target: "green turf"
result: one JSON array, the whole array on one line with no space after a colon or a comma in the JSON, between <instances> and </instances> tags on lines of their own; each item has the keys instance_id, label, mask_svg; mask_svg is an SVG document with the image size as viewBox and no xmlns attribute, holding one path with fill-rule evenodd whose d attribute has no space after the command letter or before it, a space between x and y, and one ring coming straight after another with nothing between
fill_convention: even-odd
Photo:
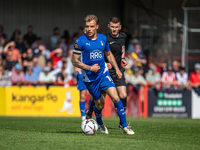
<instances>
[{"instance_id":1,"label":"green turf","mask_svg":"<svg viewBox=\"0 0 200 150\"><path fill-rule=\"evenodd\" d=\"M100 134L99 131L94 135L84 135L81 131L80 124L81 126L80 118L50 118L20 117L0 117L0 150L6 150L10 149L17 150L33 150L31 149L40 150L47 150L51 149L53 150L80 149L78 150L85 149L104 149L108 150L113 149L117 149L124 150L128 149L135 150L133 149L164 150L189 150L191 149L196 150L200 149L200 120L185 119L159 118L150 118L146 119L134 118L128 118L126 122L130 122L132 129L136 132L133 136L124 134L122 131L117 128L118 122L118 118L105 118L103 119L110 133L107 135Z\"/></svg>"}]
</instances>

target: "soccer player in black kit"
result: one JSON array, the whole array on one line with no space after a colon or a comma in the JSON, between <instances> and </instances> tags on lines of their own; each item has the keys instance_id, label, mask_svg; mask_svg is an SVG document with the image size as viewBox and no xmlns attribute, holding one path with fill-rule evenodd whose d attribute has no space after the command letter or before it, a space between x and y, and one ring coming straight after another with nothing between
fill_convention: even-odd
<instances>
[{"instance_id":1,"label":"soccer player in black kit","mask_svg":"<svg viewBox=\"0 0 200 150\"><path fill-rule=\"evenodd\" d=\"M122 78L118 78L116 72L116 71L108 61L109 60L105 59L111 77L114 82L118 92L120 98L123 104L124 108L124 110L126 110L126 106L127 96L126 86L124 74L125 69L122 67L127 65L127 63L124 57L125 51L125 45L126 35L124 32L120 32L121 28L121 23L120 19L116 17L112 17L109 21L108 28L109 28L109 32L106 34L109 44L110 49L114 56L118 66L123 75ZM92 115L94 103L92 103L88 110L86 114L86 118L88 119L92 117ZM119 128L123 129L122 125L121 127L121 122L120 120L119 127ZM105 97L105 94L104 95Z\"/></svg>"}]
</instances>

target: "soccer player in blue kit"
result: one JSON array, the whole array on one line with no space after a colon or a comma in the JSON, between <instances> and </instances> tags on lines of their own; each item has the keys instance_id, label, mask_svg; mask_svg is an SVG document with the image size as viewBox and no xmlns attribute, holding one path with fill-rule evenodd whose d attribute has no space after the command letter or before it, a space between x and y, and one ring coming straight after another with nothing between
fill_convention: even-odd
<instances>
[{"instance_id":1,"label":"soccer player in blue kit","mask_svg":"<svg viewBox=\"0 0 200 150\"><path fill-rule=\"evenodd\" d=\"M85 26L86 34L83 35L76 40L73 51L72 62L74 66L82 69L83 80L87 88L95 103L94 110L96 116L96 120L99 126L99 131L104 134L108 134L108 131L102 120L102 116L101 112L104 107L104 99L101 94L101 90L104 90L110 97L114 104L115 108L122 123L123 128L126 133L132 136L134 133L126 123L126 115L121 100L120 100L115 86L111 78L106 65L104 58L104 50L106 56L108 60L111 64L116 70L116 74L120 79L122 77L122 73L119 69L114 57L111 52L108 43L106 36L102 34L97 33L98 25L99 20L97 16L93 15L87 15L84 20L85 20Z\"/></svg>"},{"instance_id":2,"label":"soccer player in blue kit","mask_svg":"<svg viewBox=\"0 0 200 150\"><path fill-rule=\"evenodd\" d=\"M77 88L80 92L80 99L79 104L80 108L81 116L82 121L86 119L85 108L85 102L87 93L87 89L83 81L82 72L80 68L75 67L75 71L77 74Z\"/></svg>"}]
</instances>

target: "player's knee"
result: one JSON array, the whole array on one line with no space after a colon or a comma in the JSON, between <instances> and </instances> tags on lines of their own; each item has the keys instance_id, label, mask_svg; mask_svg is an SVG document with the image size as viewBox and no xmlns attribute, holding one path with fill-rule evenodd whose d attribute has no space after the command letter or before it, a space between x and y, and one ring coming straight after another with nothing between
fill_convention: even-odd
<instances>
[{"instance_id":1,"label":"player's knee","mask_svg":"<svg viewBox=\"0 0 200 150\"><path fill-rule=\"evenodd\" d=\"M127 98L127 93L121 93L120 95L120 99L124 99Z\"/></svg>"},{"instance_id":2,"label":"player's knee","mask_svg":"<svg viewBox=\"0 0 200 150\"><path fill-rule=\"evenodd\" d=\"M102 110L104 108L104 104L100 104L102 103L95 105L97 109Z\"/></svg>"},{"instance_id":3,"label":"player's knee","mask_svg":"<svg viewBox=\"0 0 200 150\"><path fill-rule=\"evenodd\" d=\"M96 108L100 110L102 110L104 107L104 101L96 101L95 104Z\"/></svg>"},{"instance_id":4,"label":"player's knee","mask_svg":"<svg viewBox=\"0 0 200 150\"><path fill-rule=\"evenodd\" d=\"M112 99L113 102L115 103L119 101L119 96L117 95L115 95Z\"/></svg>"}]
</instances>

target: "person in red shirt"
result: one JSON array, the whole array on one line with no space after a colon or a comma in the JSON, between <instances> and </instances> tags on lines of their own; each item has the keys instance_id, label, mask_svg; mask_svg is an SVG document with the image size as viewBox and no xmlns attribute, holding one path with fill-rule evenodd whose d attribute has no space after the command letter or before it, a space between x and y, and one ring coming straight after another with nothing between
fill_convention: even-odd
<instances>
[{"instance_id":1,"label":"person in red shirt","mask_svg":"<svg viewBox=\"0 0 200 150\"><path fill-rule=\"evenodd\" d=\"M61 59L62 53L62 49L60 48L58 48L54 50L50 53L50 58L53 64L53 68L56 68L57 66L58 61L62 60Z\"/></svg>"},{"instance_id":2,"label":"person in red shirt","mask_svg":"<svg viewBox=\"0 0 200 150\"><path fill-rule=\"evenodd\" d=\"M199 96L200 96L200 63L196 63L194 66L195 72L193 72L190 74L190 78L189 79L190 85Z\"/></svg>"}]
</instances>

